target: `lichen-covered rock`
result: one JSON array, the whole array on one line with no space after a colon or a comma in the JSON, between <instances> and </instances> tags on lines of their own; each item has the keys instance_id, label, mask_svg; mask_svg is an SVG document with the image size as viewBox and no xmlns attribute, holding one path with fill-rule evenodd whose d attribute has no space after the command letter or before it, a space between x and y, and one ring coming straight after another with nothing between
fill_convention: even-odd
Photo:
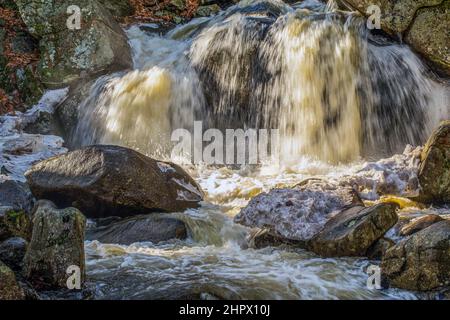
<instances>
[{"instance_id":1,"label":"lichen-covered rock","mask_svg":"<svg viewBox=\"0 0 450 320\"><path fill-rule=\"evenodd\" d=\"M430 214L416 218L412 220L402 227L399 233L402 236L407 236L411 235L432 225L433 224L444 220L441 216L434 214Z\"/></svg>"},{"instance_id":2,"label":"lichen-covered rock","mask_svg":"<svg viewBox=\"0 0 450 320\"><path fill-rule=\"evenodd\" d=\"M381 267L383 276L387 278L392 286L409 290L429 291L433 289L450 285L450 221L446 220L434 224L401 241L395 246L387 251L382 261Z\"/></svg>"},{"instance_id":3,"label":"lichen-covered rock","mask_svg":"<svg viewBox=\"0 0 450 320\"><path fill-rule=\"evenodd\" d=\"M58 209L50 201L42 200L36 204L36 211L33 217L33 234L24 259L23 268L24 276L37 288L43 289L48 288L67 288L67 281L69 276L67 273L69 267L74 266L78 267L80 271L81 282L84 282L85 276L84 238L86 219L80 211L74 208Z\"/></svg>"},{"instance_id":4,"label":"lichen-covered rock","mask_svg":"<svg viewBox=\"0 0 450 320\"><path fill-rule=\"evenodd\" d=\"M421 9L417 11L416 17L405 38L405 41L411 45L414 49L442 68L450 76L450 0L446 0L441 5L434 7Z\"/></svg>"},{"instance_id":5,"label":"lichen-covered rock","mask_svg":"<svg viewBox=\"0 0 450 320\"><path fill-rule=\"evenodd\" d=\"M129 0L99 0L102 6L109 10L111 14L115 17L121 18L124 17L128 16L133 15L134 11L134 9Z\"/></svg>"},{"instance_id":6,"label":"lichen-covered rock","mask_svg":"<svg viewBox=\"0 0 450 320\"><path fill-rule=\"evenodd\" d=\"M433 62L441 69L448 74L450 74L450 55L449 50L450 36L448 32L450 28L450 0L348 0L346 2L366 16L370 16L374 13L367 9L373 5L377 5L381 10L381 26L383 30L391 34L397 34L402 35L406 42L428 59Z\"/></svg>"},{"instance_id":7,"label":"lichen-covered rock","mask_svg":"<svg viewBox=\"0 0 450 320\"><path fill-rule=\"evenodd\" d=\"M336 215L327 222L321 231L308 242L308 249L322 256L327 257L360 256L365 256L371 246L387 232L397 222L398 218L396 212L397 205L387 203L385 204L379 204L369 208L359 207L354 207L343 211Z\"/></svg>"},{"instance_id":8,"label":"lichen-covered rock","mask_svg":"<svg viewBox=\"0 0 450 320\"><path fill-rule=\"evenodd\" d=\"M3 241L13 237L21 237L25 239L30 239L31 235L31 222L29 216L25 211L21 210L15 210L10 207L0 207L0 241Z\"/></svg>"},{"instance_id":9,"label":"lichen-covered rock","mask_svg":"<svg viewBox=\"0 0 450 320\"><path fill-rule=\"evenodd\" d=\"M65 86L85 76L102 74L131 67L132 61L129 47L125 34L107 9L103 8L96 0L67 0L63 1L49 0L16 0L22 18L31 34L39 38L41 55L38 71L43 82L48 87L60 87ZM71 16L77 12L68 10L72 6L77 6L81 11L81 29L68 28Z\"/></svg>"},{"instance_id":10,"label":"lichen-covered rock","mask_svg":"<svg viewBox=\"0 0 450 320\"><path fill-rule=\"evenodd\" d=\"M128 245L138 242L148 242L157 243L174 239L186 239L187 235L187 229L185 224L180 220L172 217L156 214L134 217L114 223L111 225L88 231L86 235L87 240L97 240L103 243L110 243Z\"/></svg>"},{"instance_id":11,"label":"lichen-covered rock","mask_svg":"<svg viewBox=\"0 0 450 320\"><path fill-rule=\"evenodd\" d=\"M22 262L25 255L26 249L28 244L26 240L22 238L18 237L14 237L0 243L0 260L2 261L9 267L16 272L22 268Z\"/></svg>"},{"instance_id":12,"label":"lichen-covered rock","mask_svg":"<svg viewBox=\"0 0 450 320\"><path fill-rule=\"evenodd\" d=\"M0 182L0 206L10 207L14 210L23 210L30 213L34 204L34 199L30 190L28 186L24 183L18 181L12 180L4 180Z\"/></svg>"},{"instance_id":13,"label":"lichen-covered rock","mask_svg":"<svg viewBox=\"0 0 450 320\"><path fill-rule=\"evenodd\" d=\"M16 279L14 272L0 260L0 300L21 300L25 299L25 295L23 291L19 285Z\"/></svg>"},{"instance_id":14,"label":"lichen-covered rock","mask_svg":"<svg viewBox=\"0 0 450 320\"><path fill-rule=\"evenodd\" d=\"M196 16L205 17L213 15L218 13L221 9L219 5L215 4L213 4L209 5L199 6L196 11Z\"/></svg>"},{"instance_id":15,"label":"lichen-covered rock","mask_svg":"<svg viewBox=\"0 0 450 320\"><path fill-rule=\"evenodd\" d=\"M382 28L390 33L402 33L407 30L413 21L415 14L419 8L434 6L440 4L444 0L346 0L350 5L365 15L369 16L373 13L368 10L370 6L375 5L381 9L381 20Z\"/></svg>"},{"instance_id":16,"label":"lichen-covered rock","mask_svg":"<svg viewBox=\"0 0 450 320\"><path fill-rule=\"evenodd\" d=\"M79 209L89 217L124 216L143 214L157 211L170 212L183 211L188 208L197 207L203 196L201 189L193 179L181 168L174 164L155 160L147 157L133 150L119 146L100 145L88 147L48 159L35 165L25 174L34 195L39 199L48 199L53 201L61 207L73 206Z\"/></svg>"},{"instance_id":17,"label":"lichen-covered rock","mask_svg":"<svg viewBox=\"0 0 450 320\"><path fill-rule=\"evenodd\" d=\"M429 139L422 153L422 160L420 165L418 178L421 188L419 199L424 202L450 203L450 120L442 122Z\"/></svg>"},{"instance_id":18,"label":"lichen-covered rock","mask_svg":"<svg viewBox=\"0 0 450 320\"><path fill-rule=\"evenodd\" d=\"M274 235L290 240L301 241L305 241L316 235L333 215L350 206L363 205L356 192L350 187L343 186L318 180L309 180L291 189L275 189L267 193L261 194L252 199L246 207L235 217L234 222L250 227L266 228Z\"/></svg>"}]
</instances>

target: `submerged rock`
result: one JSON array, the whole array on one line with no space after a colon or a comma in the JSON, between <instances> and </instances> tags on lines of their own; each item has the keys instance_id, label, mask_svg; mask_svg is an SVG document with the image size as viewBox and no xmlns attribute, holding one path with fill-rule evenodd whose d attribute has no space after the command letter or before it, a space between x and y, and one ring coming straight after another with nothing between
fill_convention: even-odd
<instances>
[{"instance_id":1,"label":"submerged rock","mask_svg":"<svg viewBox=\"0 0 450 320\"><path fill-rule=\"evenodd\" d=\"M15 210L11 207L0 207L0 241L3 241L13 237L21 237L25 239L31 239L31 222L29 216L25 211L21 210Z\"/></svg>"},{"instance_id":2,"label":"submerged rock","mask_svg":"<svg viewBox=\"0 0 450 320\"><path fill-rule=\"evenodd\" d=\"M382 273L390 282L391 286L409 290L413 290L426 291L450 285L450 221L447 220L436 223L405 239L386 252L381 265Z\"/></svg>"},{"instance_id":3,"label":"submerged rock","mask_svg":"<svg viewBox=\"0 0 450 320\"><path fill-rule=\"evenodd\" d=\"M174 164L155 160L145 156L133 150L117 146L100 145L88 147L43 161L35 165L25 174L33 194L39 199L48 199L53 201L61 207L73 206L79 209L89 217L122 216L127 216L148 213L157 211L170 212L183 211L188 208L197 207L203 196L201 189L193 179L181 168Z\"/></svg>"},{"instance_id":4,"label":"submerged rock","mask_svg":"<svg viewBox=\"0 0 450 320\"><path fill-rule=\"evenodd\" d=\"M0 300L21 300L25 299L25 295L23 291L19 285L16 279L14 272L0 260Z\"/></svg>"},{"instance_id":5,"label":"submerged rock","mask_svg":"<svg viewBox=\"0 0 450 320\"><path fill-rule=\"evenodd\" d=\"M61 87L74 82L84 76L92 76L128 68L132 66L130 50L125 34L108 10L104 8L96 0L70 0L58 1L52 0L38 1L18 0L16 2L23 20L31 34L40 39L41 58L38 67L38 71L43 82L48 87ZM80 9L81 24L78 29L75 16L76 8ZM73 8L72 12L67 10Z\"/></svg>"},{"instance_id":6,"label":"submerged rock","mask_svg":"<svg viewBox=\"0 0 450 320\"><path fill-rule=\"evenodd\" d=\"M57 209L55 205L49 201L41 200L36 205L36 209L33 219L33 234L24 259L24 276L32 283L34 287L41 289L48 288L67 288L67 281L69 276L67 273L69 267L74 266L78 267L81 273L80 278L82 284L85 278L85 263L84 246L85 218L81 212L75 208Z\"/></svg>"},{"instance_id":7,"label":"submerged rock","mask_svg":"<svg viewBox=\"0 0 450 320\"><path fill-rule=\"evenodd\" d=\"M27 241L22 238L18 237L14 237L7 240L1 243L0 244L0 260L4 262L7 266L16 271L20 270L22 267L22 262L25 255L26 249L28 244Z\"/></svg>"},{"instance_id":8,"label":"submerged rock","mask_svg":"<svg viewBox=\"0 0 450 320\"><path fill-rule=\"evenodd\" d=\"M443 218L438 215L434 214L430 214L423 216L412 220L402 227L399 233L402 236L407 236L411 235L432 225L433 224L444 220Z\"/></svg>"},{"instance_id":9,"label":"submerged rock","mask_svg":"<svg viewBox=\"0 0 450 320\"><path fill-rule=\"evenodd\" d=\"M86 236L87 240L97 240L103 243L109 243L127 245L138 242L148 242L157 243L174 239L186 239L187 235L186 225L178 219L164 215L152 214L153 215L148 215L130 218L112 224L107 226L92 230L87 232Z\"/></svg>"},{"instance_id":10,"label":"submerged rock","mask_svg":"<svg viewBox=\"0 0 450 320\"><path fill-rule=\"evenodd\" d=\"M292 189L276 189L269 192L261 194L252 199L246 207L235 217L234 222L250 227L266 228L270 231L272 235L295 241L304 241L308 240L317 234L331 217L345 208L357 205L363 205L357 194L351 187L339 186L339 185L318 180L309 180L304 183Z\"/></svg>"},{"instance_id":11,"label":"submerged rock","mask_svg":"<svg viewBox=\"0 0 450 320\"><path fill-rule=\"evenodd\" d=\"M418 199L425 202L444 203L450 203L450 120L441 122L441 123L437 129L432 135L428 141L422 153L422 161L420 165L418 178L421 187L421 191Z\"/></svg>"},{"instance_id":12,"label":"submerged rock","mask_svg":"<svg viewBox=\"0 0 450 320\"><path fill-rule=\"evenodd\" d=\"M321 231L308 242L308 249L324 257L361 256L365 256L371 246L387 232L397 222L398 218L396 212L397 205L386 203L367 208L361 207L354 207L343 211L331 218L325 225Z\"/></svg>"}]
</instances>

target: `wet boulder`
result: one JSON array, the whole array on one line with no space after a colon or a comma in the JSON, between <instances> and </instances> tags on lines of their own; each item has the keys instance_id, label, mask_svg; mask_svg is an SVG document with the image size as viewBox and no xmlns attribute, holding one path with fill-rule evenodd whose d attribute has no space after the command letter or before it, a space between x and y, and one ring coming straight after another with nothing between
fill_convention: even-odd
<instances>
[{"instance_id":1,"label":"wet boulder","mask_svg":"<svg viewBox=\"0 0 450 320\"><path fill-rule=\"evenodd\" d=\"M97 240L103 243L109 243L127 245L138 242L148 242L157 243L174 239L179 239L184 240L187 236L187 229L185 224L180 220L173 217L157 214L152 214L129 218L103 227L88 231L86 235L87 240Z\"/></svg>"},{"instance_id":2,"label":"wet boulder","mask_svg":"<svg viewBox=\"0 0 450 320\"><path fill-rule=\"evenodd\" d=\"M22 262L25 255L26 249L28 244L26 240L22 238L18 237L14 237L0 243L0 260L2 261L9 267L16 272L22 268Z\"/></svg>"},{"instance_id":3,"label":"wet boulder","mask_svg":"<svg viewBox=\"0 0 450 320\"><path fill-rule=\"evenodd\" d=\"M424 202L443 203L450 203L450 120L442 122L429 139L422 153L418 177L421 188L419 199Z\"/></svg>"},{"instance_id":4,"label":"wet boulder","mask_svg":"<svg viewBox=\"0 0 450 320\"><path fill-rule=\"evenodd\" d=\"M50 0L17 0L16 2L22 18L30 33L40 40L40 48L41 54L38 68L38 72L44 84L48 87L64 87L86 76L94 76L132 67L131 54L127 39L122 29L114 19L110 12L97 1L93 0L66 0L62 1ZM78 18L81 23L77 24Z\"/></svg>"},{"instance_id":5,"label":"wet boulder","mask_svg":"<svg viewBox=\"0 0 450 320\"><path fill-rule=\"evenodd\" d=\"M29 215L25 211L21 210L15 210L11 207L0 207L0 241L3 241L13 237L20 237L26 239L31 239L31 221Z\"/></svg>"},{"instance_id":6,"label":"wet boulder","mask_svg":"<svg viewBox=\"0 0 450 320\"><path fill-rule=\"evenodd\" d=\"M323 229L308 242L308 249L319 255L326 257L361 256L366 256L369 248L389 230L397 222L398 218L396 212L397 207L395 204L388 203L384 204L379 204L368 208L360 207L354 207L343 211L334 216L324 225Z\"/></svg>"},{"instance_id":7,"label":"wet boulder","mask_svg":"<svg viewBox=\"0 0 450 320\"><path fill-rule=\"evenodd\" d=\"M0 260L0 300L21 300L25 299L25 295L23 291L17 281L14 272Z\"/></svg>"},{"instance_id":8,"label":"wet boulder","mask_svg":"<svg viewBox=\"0 0 450 320\"><path fill-rule=\"evenodd\" d=\"M440 216L435 214L430 214L423 216L413 219L401 228L400 233L399 231L400 236L407 236L411 235L432 225L433 224L444 220L445 219Z\"/></svg>"},{"instance_id":9,"label":"wet boulder","mask_svg":"<svg viewBox=\"0 0 450 320\"><path fill-rule=\"evenodd\" d=\"M39 199L48 199L54 201L58 206L63 207L73 206L79 209L89 217L98 218L109 216L128 216L148 213L157 211L168 212L183 211L188 208L197 207L203 198L202 190L193 179L180 167L171 163L155 160L145 156L133 150L117 146L100 145L88 147L61 155L41 162L35 165L25 174L34 195Z\"/></svg>"},{"instance_id":10,"label":"wet boulder","mask_svg":"<svg viewBox=\"0 0 450 320\"><path fill-rule=\"evenodd\" d=\"M42 289L67 288L68 275L69 267L79 267L81 284L85 278L85 269L84 238L86 219L80 211L74 208L57 209L55 205L49 201L41 200L36 205L36 209L33 218L33 231L32 238L26 252L23 264L23 272L26 279L32 283L35 288Z\"/></svg>"},{"instance_id":11,"label":"wet boulder","mask_svg":"<svg viewBox=\"0 0 450 320\"><path fill-rule=\"evenodd\" d=\"M356 192L350 187L327 182L319 180L309 180L291 189L275 189L267 193L260 194L252 199L246 207L242 209L238 215L234 218L235 222L248 227L264 228L270 231L271 235L298 242L307 241L317 234L329 220L337 213L348 207L363 205Z\"/></svg>"},{"instance_id":12,"label":"wet boulder","mask_svg":"<svg viewBox=\"0 0 450 320\"><path fill-rule=\"evenodd\" d=\"M450 284L450 221L446 220L434 224L429 227L422 230L403 240L386 252L381 264L382 273L389 281L392 286L404 289L411 290L426 291L442 287L448 287Z\"/></svg>"}]
</instances>

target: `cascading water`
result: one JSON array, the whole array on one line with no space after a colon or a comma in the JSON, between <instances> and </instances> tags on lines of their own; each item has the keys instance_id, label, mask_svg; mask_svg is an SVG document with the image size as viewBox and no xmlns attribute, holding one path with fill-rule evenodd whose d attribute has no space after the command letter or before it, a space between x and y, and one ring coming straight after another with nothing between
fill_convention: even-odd
<instances>
[{"instance_id":1,"label":"cascading water","mask_svg":"<svg viewBox=\"0 0 450 320\"><path fill-rule=\"evenodd\" d=\"M440 119L450 118L449 89L429 78L430 72L407 47L367 30L362 17L313 0L290 6L278 0L243 1L214 17L195 19L162 35L154 25L133 26L126 31L133 51L134 70L102 77L92 86L90 95L79 106L80 119L72 140L73 145L110 143L128 146L154 157L169 158L171 147L170 134L176 128L192 129L195 120L203 120L205 128L279 128L281 136L282 167L267 165L258 169L198 166L186 167L205 190L207 200L200 208L175 215L183 219L191 230L191 239L160 244L142 243L129 246L107 245L95 241L86 243L90 279L98 283L97 298L171 298L202 294L231 298L307 298L414 298L413 294L393 290L371 291L366 289L364 268L369 262L361 259L322 259L301 250L283 249L246 250L242 248L248 229L234 224L231 218L254 196L275 187L290 186L308 177L319 176L330 180L344 178L366 186L365 198L373 200L379 183L401 195L414 188L415 153L410 150L389 160L366 164L361 164L360 159L376 158L401 152L407 144L420 145Z\"/></svg>"},{"instance_id":2,"label":"cascading water","mask_svg":"<svg viewBox=\"0 0 450 320\"><path fill-rule=\"evenodd\" d=\"M301 155L309 155L325 161L344 162L355 160L360 156L380 156L401 152L405 144L421 144L439 120L448 117L449 111L446 105L448 91L426 76L426 68L407 46L396 44L365 29L364 20L353 13L344 12L310 1L291 7L280 1L244 1L215 17L196 20L161 36L147 28L134 26L127 31L134 53L135 71L101 79L94 88L90 97L80 109L82 116L76 136L77 145L97 142L112 142L135 147L146 153L153 154L170 145L170 133L177 128L191 128L195 119L204 121L206 126L218 128L279 128L281 135L281 150L284 157L296 159Z\"/></svg>"}]
</instances>

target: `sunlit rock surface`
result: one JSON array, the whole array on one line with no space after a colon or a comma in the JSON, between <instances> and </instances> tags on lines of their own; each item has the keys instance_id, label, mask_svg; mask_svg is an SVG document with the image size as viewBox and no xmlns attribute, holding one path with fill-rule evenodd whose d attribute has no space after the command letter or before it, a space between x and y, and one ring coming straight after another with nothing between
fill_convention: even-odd
<instances>
[{"instance_id":1,"label":"sunlit rock surface","mask_svg":"<svg viewBox=\"0 0 450 320\"><path fill-rule=\"evenodd\" d=\"M73 206L78 208L89 217L102 217L115 215L126 216L141 214L158 211L167 212L183 211L188 208L197 207L203 198L203 193L195 181L180 167L172 163L154 160L133 150L118 146L104 145L99 145L79 149L38 163L26 172L25 176L35 197L39 199L50 199L60 206Z\"/></svg>"},{"instance_id":2,"label":"sunlit rock surface","mask_svg":"<svg viewBox=\"0 0 450 320\"><path fill-rule=\"evenodd\" d=\"M381 267L383 273L390 281L391 285L397 287L405 289L425 291L450 285L450 221L447 220L436 223L405 239L387 251L382 261Z\"/></svg>"},{"instance_id":3,"label":"sunlit rock surface","mask_svg":"<svg viewBox=\"0 0 450 320\"><path fill-rule=\"evenodd\" d=\"M324 226L322 230L309 241L308 248L319 255L326 257L359 256L366 256L369 248L389 230L397 222L396 205L390 204L381 204L367 208L359 207L355 207L344 210L329 220Z\"/></svg>"},{"instance_id":4,"label":"sunlit rock surface","mask_svg":"<svg viewBox=\"0 0 450 320\"><path fill-rule=\"evenodd\" d=\"M422 160L419 171L419 179L421 190L419 197L422 201L441 203L450 203L450 121L443 121L429 139L422 153Z\"/></svg>"}]
</instances>

